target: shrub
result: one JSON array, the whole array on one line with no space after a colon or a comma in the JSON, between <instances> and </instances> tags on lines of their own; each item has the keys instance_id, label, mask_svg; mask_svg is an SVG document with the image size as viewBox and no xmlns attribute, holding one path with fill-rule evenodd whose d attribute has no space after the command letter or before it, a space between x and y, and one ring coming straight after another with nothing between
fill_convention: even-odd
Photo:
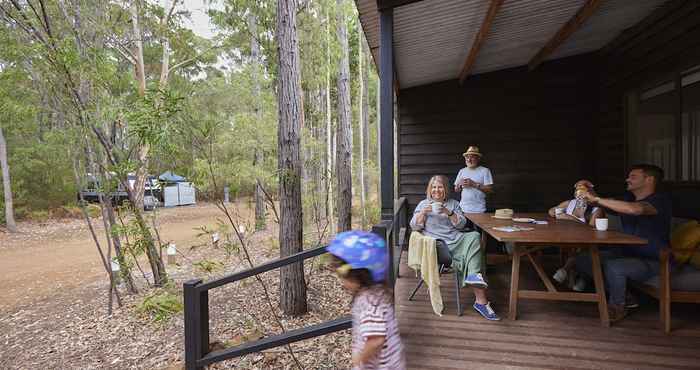
<instances>
[{"instance_id":1,"label":"shrub","mask_svg":"<svg viewBox=\"0 0 700 370\"><path fill-rule=\"evenodd\" d=\"M224 267L224 264L220 262L216 261L207 260L203 260L193 264L196 268L202 271L207 273L211 273Z\"/></svg>"},{"instance_id":2,"label":"shrub","mask_svg":"<svg viewBox=\"0 0 700 370\"><path fill-rule=\"evenodd\" d=\"M99 205L93 204L89 204L86 208L87 214L88 212L89 217L94 218L100 217L101 215L101 209Z\"/></svg>"},{"instance_id":3,"label":"shrub","mask_svg":"<svg viewBox=\"0 0 700 370\"><path fill-rule=\"evenodd\" d=\"M161 323L170 319L173 315L183 311L183 304L179 295L172 293L166 289L164 290L160 290L145 297L142 302L137 305L136 310L138 313L148 318L154 322Z\"/></svg>"},{"instance_id":4,"label":"shrub","mask_svg":"<svg viewBox=\"0 0 700 370\"><path fill-rule=\"evenodd\" d=\"M46 222L49 218L49 212L45 210L41 210L37 211L30 211L28 215L28 219L29 219L36 222Z\"/></svg>"}]
</instances>

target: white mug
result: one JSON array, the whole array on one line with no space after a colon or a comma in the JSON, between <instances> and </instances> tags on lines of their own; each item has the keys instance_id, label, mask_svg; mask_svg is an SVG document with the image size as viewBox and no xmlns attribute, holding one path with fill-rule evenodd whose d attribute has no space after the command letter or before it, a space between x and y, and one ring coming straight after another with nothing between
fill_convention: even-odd
<instances>
[{"instance_id":1,"label":"white mug","mask_svg":"<svg viewBox=\"0 0 700 370\"><path fill-rule=\"evenodd\" d=\"M608 219L606 218L597 218L595 222L596 229L599 231L606 231L608 228Z\"/></svg>"},{"instance_id":2,"label":"white mug","mask_svg":"<svg viewBox=\"0 0 700 370\"><path fill-rule=\"evenodd\" d=\"M443 205L443 203L439 202L434 202L431 204L432 208L432 212L436 214L438 214Z\"/></svg>"}]
</instances>

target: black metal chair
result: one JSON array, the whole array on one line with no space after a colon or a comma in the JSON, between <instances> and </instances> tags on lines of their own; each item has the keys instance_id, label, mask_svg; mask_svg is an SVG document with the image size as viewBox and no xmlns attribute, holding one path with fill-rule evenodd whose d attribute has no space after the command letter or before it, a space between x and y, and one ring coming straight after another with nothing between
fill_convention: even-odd
<instances>
[{"instance_id":1,"label":"black metal chair","mask_svg":"<svg viewBox=\"0 0 700 370\"><path fill-rule=\"evenodd\" d=\"M437 256L437 260L439 267L439 274L447 273L451 270L452 260L452 255L446 243L439 239L436 240ZM462 316L463 312L461 304L461 298L460 294L461 282L456 270L452 271L455 278L456 286L457 310L457 316ZM409 301L412 301L417 292L424 283L422 277L419 282L409 297Z\"/></svg>"}]
</instances>

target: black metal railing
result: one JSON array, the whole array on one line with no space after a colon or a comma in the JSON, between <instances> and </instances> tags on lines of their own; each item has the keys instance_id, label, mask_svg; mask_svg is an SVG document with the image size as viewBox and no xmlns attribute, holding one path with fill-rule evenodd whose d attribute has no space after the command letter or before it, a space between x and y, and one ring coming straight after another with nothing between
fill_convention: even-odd
<instances>
[{"instance_id":1,"label":"black metal railing","mask_svg":"<svg viewBox=\"0 0 700 370\"><path fill-rule=\"evenodd\" d=\"M326 247L319 247L282 258L239 272L206 282L198 279L188 281L183 284L184 296L185 344L185 361L187 370L201 369L205 366L218 362L256 352L277 347L351 328L351 317L344 317L308 326L222 350L209 352L209 290L244 279L294 263L300 263L307 259L326 253ZM407 224L408 216L408 209L406 199L402 198L396 201L394 215L392 219L383 220L373 227L372 231L387 240L388 252L388 262L391 266L387 282L393 289L398 268L398 262L395 251L396 246L395 239L399 229Z\"/></svg>"}]
</instances>

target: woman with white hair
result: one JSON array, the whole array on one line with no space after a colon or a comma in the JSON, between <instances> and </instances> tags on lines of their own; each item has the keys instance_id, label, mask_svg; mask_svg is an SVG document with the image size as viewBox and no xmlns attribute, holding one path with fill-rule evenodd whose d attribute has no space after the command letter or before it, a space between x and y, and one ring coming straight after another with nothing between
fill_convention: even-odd
<instances>
[{"instance_id":1,"label":"woman with white hair","mask_svg":"<svg viewBox=\"0 0 700 370\"><path fill-rule=\"evenodd\" d=\"M431 177L426 190L426 198L417 205L410 223L412 230L421 232L425 235L443 241L448 246L452 259L452 267L463 283L472 286L476 299L473 308L488 320L501 320L492 308L486 294L488 286L482 275L482 255L480 247L480 235L475 232L464 232L460 231L466 223L466 219L462 213L459 202L449 198L449 183L447 177L440 175Z\"/></svg>"}]
</instances>

